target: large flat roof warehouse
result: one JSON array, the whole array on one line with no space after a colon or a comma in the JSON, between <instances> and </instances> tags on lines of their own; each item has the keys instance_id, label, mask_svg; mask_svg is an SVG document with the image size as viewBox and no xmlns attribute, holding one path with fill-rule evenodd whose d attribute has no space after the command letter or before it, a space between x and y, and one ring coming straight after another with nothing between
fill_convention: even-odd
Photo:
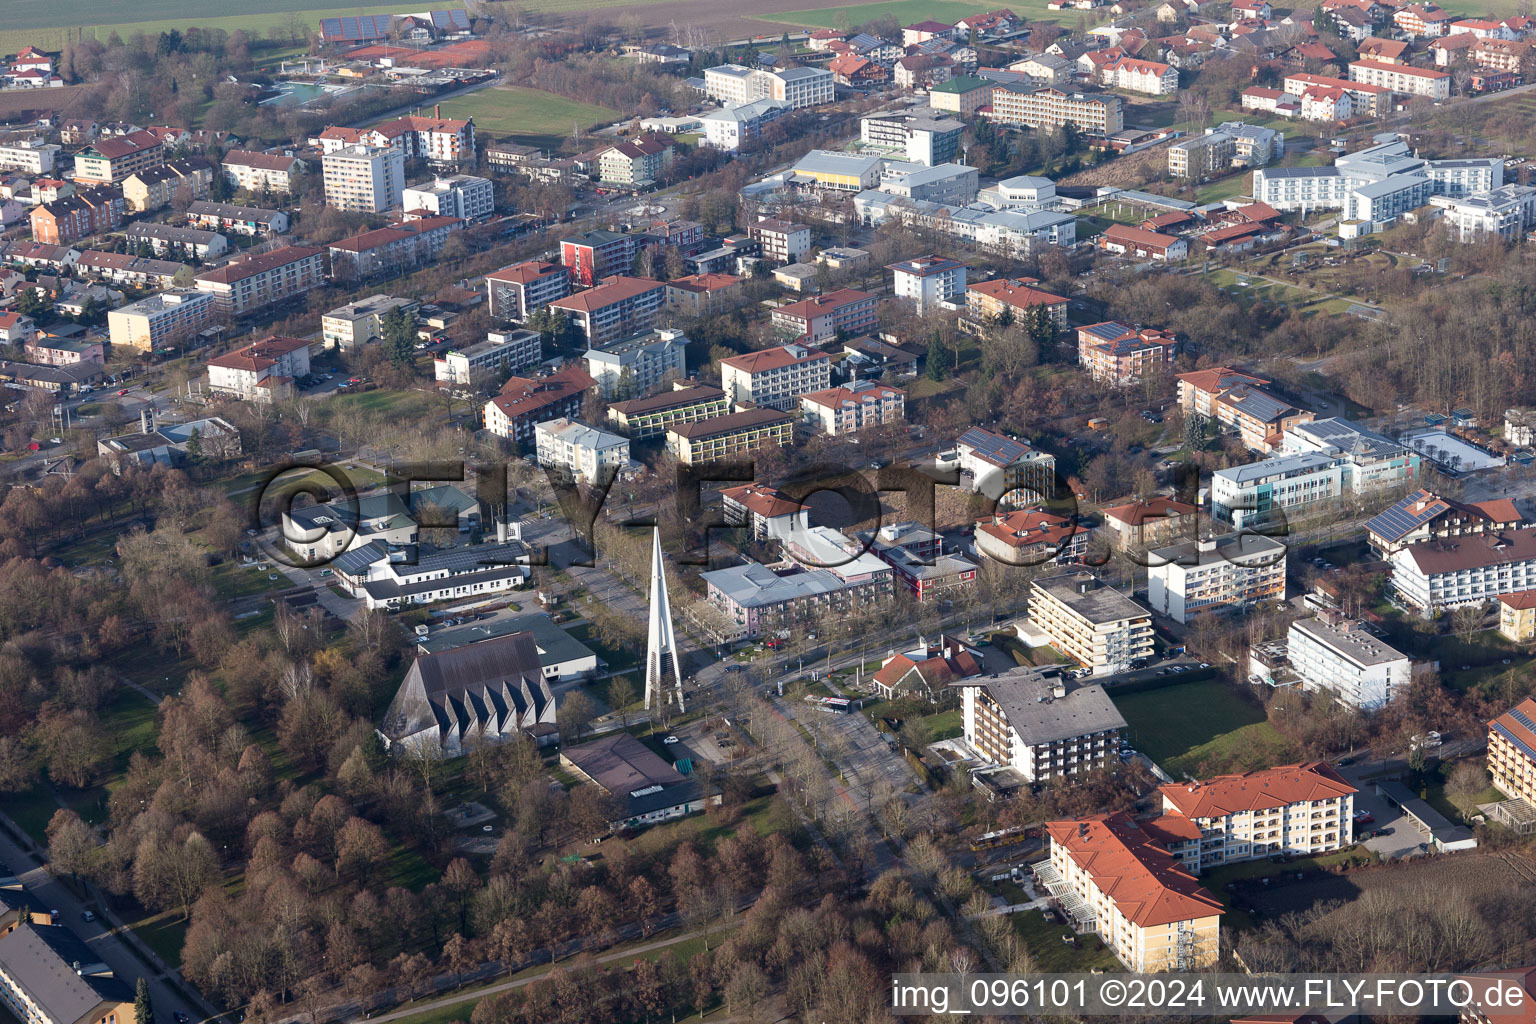
<instances>
[{"instance_id":1,"label":"large flat roof warehouse","mask_svg":"<svg viewBox=\"0 0 1536 1024\"><path fill-rule=\"evenodd\" d=\"M1485 451L1446 431L1437 429L1423 429L1402 436L1401 441L1403 445L1446 468L1461 472L1471 472L1500 467L1506 464L1506 458Z\"/></svg>"}]
</instances>

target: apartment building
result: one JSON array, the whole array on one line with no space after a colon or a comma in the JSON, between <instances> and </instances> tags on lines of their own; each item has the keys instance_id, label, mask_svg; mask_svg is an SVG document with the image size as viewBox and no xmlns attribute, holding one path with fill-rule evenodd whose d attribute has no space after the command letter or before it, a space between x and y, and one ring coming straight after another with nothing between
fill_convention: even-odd
<instances>
[{"instance_id":1,"label":"apartment building","mask_svg":"<svg viewBox=\"0 0 1536 1024\"><path fill-rule=\"evenodd\" d=\"M935 255L929 255L899 262L885 267L893 273L893 289L895 296L912 302L919 315L937 310L941 302L965 302L967 265L955 260Z\"/></svg>"},{"instance_id":2,"label":"apartment building","mask_svg":"<svg viewBox=\"0 0 1536 1024\"><path fill-rule=\"evenodd\" d=\"M767 97L766 86L758 72L742 65L728 64L704 69L705 95L724 104L740 104Z\"/></svg>"},{"instance_id":3,"label":"apartment building","mask_svg":"<svg viewBox=\"0 0 1536 1024\"><path fill-rule=\"evenodd\" d=\"M1081 820L1048 822L1044 827L1050 840L1049 860L1034 869L1037 880L1067 911L1076 930L1097 934L1129 970L1140 973L1193 970L1213 966L1219 959L1219 921L1224 911L1222 903L1199 883L1160 843L1162 831L1155 837L1124 812L1111 815L1094 815Z\"/></svg>"},{"instance_id":4,"label":"apartment building","mask_svg":"<svg viewBox=\"0 0 1536 1024\"><path fill-rule=\"evenodd\" d=\"M1151 614L1134 601L1104 583L1091 572L1081 571L1038 578L1031 582L1028 603L1030 617L1036 627L1048 636L1055 649L1096 674L1110 674L1127 669L1132 661L1149 656L1153 649Z\"/></svg>"},{"instance_id":5,"label":"apartment building","mask_svg":"<svg viewBox=\"0 0 1536 1024\"><path fill-rule=\"evenodd\" d=\"M1262 602L1282 600L1285 594L1286 546L1270 537L1256 534L1235 534L1217 538L1188 541L1150 551L1148 558L1148 603L1152 609L1185 625L1201 614L1233 612Z\"/></svg>"},{"instance_id":6,"label":"apartment building","mask_svg":"<svg viewBox=\"0 0 1536 1024\"><path fill-rule=\"evenodd\" d=\"M485 178L466 174L444 176L435 176L432 180L405 188L401 194L401 208L409 214L423 212L432 216L453 217L468 222L490 219L495 211L493 182Z\"/></svg>"},{"instance_id":7,"label":"apartment building","mask_svg":"<svg viewBox=\"0 0 1536 1024\"><path fill-rule=\"evenodd\" d=\"M153 131L139 130L128 134L100 137L75 155L73 179L79 183L89 185L118 184L136 172L150 169L164 163L164 147L161 140Z\"/></svg>"},{"instance_id":8,"label":"apartment building","mask_svg":"<svg viewBox=\"0 0 1536 1024\"><path fill-rule=\"evenodd\" d=\"M686 378L686 349L690 339L680 331L661 328L652 328L602 346L593 346L583 356L588 374L597 382L605 399L627 399L647 394L670 378Z\"/></svg>"},{"instance_id":9,"label":"apartment building","mask_svg":"<svg viewBox=\"0 0 1536 1024\"><path fill-rule=\"evenodd\" d=\"M1032 128L1052 130L1071 125L1085 134L1097 137L1106 137L1124 130L1123 99L1113 94L1070 92L1059 89L1010 84L997 84L992 91L989 118L1002 124L1021 124Z\"/></svg>"},{"instance_id":10,"label":"apartment building","mask_svg":"<svg viewBox=\"0 0 1536 1024\"><path fill-rule=\"evenodd\" d=\"M1077 328L1079 361L1095 381L1121 386L1133 383L1149 374L1156 375L1170 371L1178 348L1177 338L1171 332L1152 328L1143 328L1115 321L1110 321Z\"/></svg>"},{"instance_id":11,"label":"apartment building","mask_svg":"<svg viewBox=\"0 0 1536 1024\"><path fill-rule=\"evenodd\" d=\"M186 258L194 258L205 261L222 255L228 249L228 240L222 235L215 232L156 223L141 223L129 225L127 236L131 246L147 245L156 256L170 254Z\"/></svg>"},{"instance_id":12,"label":"apartment building","mask_svg":"<svg viewBox=\"0 0 1536 1024\"><path fill-rule=\"evenodd\" d=\"M1102 509L1103 530L1116 550L1124 552L1142 552L1195 538L1199 513L1195 505L1162 496L1154 497Z\"/></svg>"},{"instance_id":13,"label":"apartment building","mask_svg":"<svg viewBox=\"0 0 1536 1024\"><path fill-rule=\"evenodd\" d=\"M720 491L725 519L728 525L745 528L753 540L784 540L793 532L809 530L809 509L773 488L765 485L753 483L725 489Z\"/></svg>"},{"instance_id":14,"label":"apartment building","mask_svg":"<svg viewBox=\"0 0 1536 1024\"><path fill-rule=\"evenodd\" d=\"M1449 73L1432 69L1385 63L1371 60L1360 60L1349 64L1350 80L1389 89L1393 92L1439 100L1449 98L1451 78Z\"/></svg>"},{"instance_id":15,"label":"apartment building","mask_svg":"<svg viewBox=\"0 0 1536 1024\"><path fill-rule=\"evenodd\" d=\"M1275 129L1233 121L1207 128L1204 134L1181 140L1168 147L1168 172L1176 177L1200 180L1220 173L1231 167L1260 167L1280 158L1284 151L1284 135Z\"/></svg>"},{"instance_id":16,"label":"apartment building","mask_svg":"<svg viewBox=\"0 0 1536 1024\"><path fill-rule=\"evenodd\" d=\"M580 333L589 347L600 348L629 335L649 329L661 309L666 292L665 284L650 279L625 276L614 276L602 280L597 286L550 302L548 308L564 313L572 327Z\"/></svg>"},{"instance_id":17,"label":"apartment building","mask_svg":"<svg viewBox=\"0 0 1536 1024\"><path fill-rule=\"evenodd\" d=\"M188 208L189 221L193 226L249 236L285 234L289 229L289 215L284 211L205 201L195 201Z\"/></svg>"},{"instance_id":18,"label":"apartment building","mask_svg":"<svg viewBox=\"0 0 1536 1024\"><path fill-rule=\"evenodd\" d=\"M451 348L434 359L434 376L437 381L460 386L472 386L480 374L520 373L536 367L542 359L542 336L540 332L528 330L515 330L506 332L488 331L485 341L462 348Z\"/></svg>"},{"instance_id":19,"label":"apartment building","mask_svg":"<svg viewBox=\"0 0 1536 1024\"><path fill-rule=\"evenodd\" d=\"M562 473L577 482L598 486L605 486L629 466L630 458L630 442L628 438L601 430L567 418L561 418L535 424L535 441L536 461L540 467Z\"/></svg>"},{"instance_id":20,"label":"apartment building","mask_svg":"<svg viewBox=\"0 0 1536 1024\"><path fill-rule=\"evenodd\" d=\"M571 281L567 268L562 265L530 260L509 266L485 275L489 311L492 317L520 323L555 300L567 297L570 293Z\"/></svg>"},{"instance_id":21,"label":"apartment building","mask_svg":"<svg viewBox=\"0 0 1536 1024\"><path fill-rule=\"evenodd\" d=\"M278 153L266 153L238 150L232 150L224 154L221 163L221 172L234 188L254 193L267 191L277 193L292 193L296 178L304 171L306 165L299 158Z\"/></svg>"},{"instance_id":22,"label":"apartment building","mask_svg":"<svg viewBox=\"0 0 1536 1024\"><path fill-rule=\"evenodd\" d=\"M1181 823L1194 824L1196 832L1182 841L1174 840L1167 845L1180 864L1196 874L1206 869L1281 854L1296 856L1319 856L1341 849L1352 843L1353 800L1357 791L1326 762L1312 762L1276 767L1193 782L1160 785L1164 814L1153 822L1173 833L1184 831L1170 826Z\"/></svg>"},{"instance_id":23,"label":"apartment building","mask_svg":"<svg viewBox=\"0 0 1536 1024\"><path fill-rule=\"evenodd\" d=\"M771 326L777 337L805 344L820 344L840 335L850 337L869 332L877 326L877 297L869 293L847 288L773 308L770 316Z\"/></svg>"},{"instance_id":24,"label":"apartment building","mask_svg":"<svg viewBox=\"0 0 1536 1024\"><path fill-rule=\"evenodd\" d=\"M1495 532L1515 527L1523 523L1523 517L1510 499L1494 499L1484 502L1466 503L1440 496L1426 489L1420 489L1398 501L1366 522L1365 528L1369 545L1374 554L1385 559L1404 547L1439 537L1454 537Z\"/></svg>"},{"instance_id":25,"label":"apartment building","mask_svg":"<svg viewBox=\"0 0 1536 1024\"><path fill-rule=\"evenodd\" d=\"M1287 512L1301 511L1304 507L1349 496L1357 496L1408 483L1420 470L1421 456L1377 434L1339 419L1329 419L1300 424L1280 434L1279 447L1284 453L1279 457L1217 471L1211 478L1212 515L1216 520L1237 526L1280 521Z\"/></svg>"},{"instance_id":26,"label":"apartment building","mask_svg":"<svg viewBox=\"0 0 1536 1024\"><path fill-rule=\"evenodd\" d=\"M829 354L799 345L785 345L720 360L722 388L733 404L751 403L761 407L784 411L798 408L800 396L829 389L831 360Z\"/></svg>"},{"instance_id":27,"label":"apartment building","mask_svg":"<svg viewBox=\"0 0 1536 1024\"><path fill-rule=\"evenodd\" d=\"M310 373L308 342L303 339L270 336L207 361L208 387L211 392L244 400L269 403L288 397L292 392L293 381Z\"/></svg>"},{"instance_id":28,"label":"apartment building","mask_svg":"<svg viewBox=\"0 0 1536 1024\"><path fill-rule=\"evenodd\" d=\"M666 427L667 450L684 465L693 465L749 455L765 445L786 446L793 440L793 418L788 414L765 408L755 408L722 416L689 422L672 422Z\"/></svg>"},{"instance_id":29,"label":"apartment building","mask_svg":"<svg viewBox=\"0 0 1536 1024\"><path fill-rule=\"evenodd\" d=\"M472 117L463 120L419 115L408 115L361 131L358 141L371 146L385 146L397 150L404 159L421 158L437 166L455 165L465 161L474 161L476 154L475 128Z\"/></svg>"},{"instance_id":30,"label":"apartment building","mask_svg":"<svg viewBox=\"0 0 1536 1024\"><path fill-rule=\"evenodd\" d=\"M58 912L26 913L0 935L0 1001L13 1019L31 1024L127 1024L135 1018L134 990L126 980L117 977L94 949L68 928L58 923Z\"/></svg>"},{"instance_id":31,"label":"apartment building","mask_svg":"<svg viewBox=\"0 0 1536 1024\"><path fill-rule=\"evenodd\" d=\"M456 218L425 216L369 231L331 243L328 247L333 280L345 283L353 283L380 275L395 274L428 263L437 257L453 232L463 228L465 223Z\"/></svg>"},{"instance_id":32,"label":"apartment building","mask_svg":"<svg viewBox=\"0 0 1536 1024\"><path fill-rule=\"evenodd\" d=\"M19 171L33 175L51 175L54 171L61 149L60 145L44 143L40 138L33 138L0 145L0 169Z\"/></svg>"},{"instance_id":33,"label":"apartment building","mask_svg":"<svg viewBox=\"0 0 1536 1024\"><path fill-rule=\"evenodd\" d=\"M703 273L672 279L666 283L665 308L670 312L689 318L703 318L733 307L740 301L741 278L725 273Z\"/></svg>"},{"instance_id":34,"label":"apartment building","mask_svg":"<svg viewBox=\"0 0 1536 1024\"><path fill-rule=\"evenodd\" d=\"M813 232L809 226L772 218L764 218L748 226L748 237L760 244L763 258L771 262L785 264L800 262L812 250Z\"/></svg>"},{"instance_id":35,"label":"apartment building","mask_svg":"<svg viewBox=\"0 0 1536 1024\"><path fill-rule=\"evenodd\" d=\"M1498 599L1499 625L1498 629L1500 634L1513 642L1524 644L1536 638L1536 591L1521 591L1501 595Z\"/></svg>"},{"instance_id":36,"label":"apartment building","mask_svg":"<svg viewBox=\"0 0 1536 1024\"><path fill-rule=\"evenodd\" d=\"M963 118L974 117L980 108L990 103L993 81L970 75L956 75L928 87L928 102L932 109L951 113Z\"/></svg>"},{"instance_id":37,"label":"apartment building","mask_svg":"<svg viewBox=\"0 0 1536 1024\"><path fill-rule=\"evenodd\" d=\"M1287 635L1287 654L1292 668L1308 689L1329 691L1342 703L1366 711L1375 711L1406 693L1411 681L1411 664L1409 658L1366 629L1362 623L1344 617L1336 611L1326 611L1318 616L1292 622Z\"/></svg>"},{"instance_id":38,"label":"apartment building","mask_svg":"<svg viewBox=\"0 0 1536 1024\"><path fill-rule=\"evenodd\" d=\"M788 115L793 109L788 102L765 98L745 103L731 104L701 117L705 144L714 148L733 151L748 147L761 139L765 128Z\"/></svg>"},{"instance_id":39,"label":"apartment building","mask_svg":"<svg viewBox=\"0 0 1536 1024\"><path fill-rule=\"evenodd\" d=\"M400 208L404 184L404 158L399 150L391 147L358 145L341 148L325 154L321 159L326 205L339 210L372 213L380 213Z\"/></svg>"},{"instance_id":40,"label":"apartment building","mask_svg":"<svg viewBox=\"0 0 1536 1024\"><path fill-rule=\"evenodd\" d=\"M852 381L847 385L805 394L800 397L800 406L803 419L817 432L831 436L842 436L855 433L868 427L900 423L905 419L905 391L873 382Z\"/></svg>"},{"instance_id":41,"label":"apartment building","mask_svg":"<svg viewBox=\"0 0 1536 1024\"><path fill-rule=\"evenodd\" d=\"M961 689L964 738L985 762L1014 769L1030 784L1101 770L1119 763L1116 756L1127 724L1100 685L1069 685L1059 673L1048 676L1039 668L1020 666L1002 673L959 680L950 685Z\"/></svg>"},{"instance_id":42,"label":"apartment building","mask_svg":"<svg viewBox=\"0 0 1536 1024\"><path fill-rule=\"evenodd\" d=\"M742 104L761 99L774 99L788 103L794 109L803 109L832 102L835 97L835 84L833 72L825 68L792 67L776 71L747 68L741 65L729 64L704 69L705 94L725 104Z\"/></svg>"},{"instance_id":43,"label":"apartment building","mask_svg":"<svg viewBox=\"0 0 1536 1024\"><path fill-rule=\"evenodd\" d=\"M604 230L594 230L561 240L561 262L566 268L574 285L591 287L606 277L628 273L634 260L636 245L634 235Z\"/></svg>"},{"instance_id":44,"label":"apartment building","mask_svg":"<svg viewBox=\"0 0 1536 1024\"><path fill-rule=\"evenodd\" d=\"M1491 531L1471 536L1438 538L1407 546L1393 553L1389 560L1391 589L1398 598L1429 616L1457 607L1487 604L1504 595L1536 589L1536 528Z\"/></svg>"},{"instance_id":45,"label":"apartment building","mask_svg":"<svg viewBox=\"0 0 1536 1024\"><path fill-rule=\"evenodd\" d=\"M1053 563L1063 565L1081 562L1087 551L1089 531L1079 526L1074 517L1055 515L1036 508L994 513L979 520L974 527L972 547L978 557L985 556L1006 565L1017 566L1035 566Z\"/></svg>"},{"instance_id":46,"label":"apartment building","mask_svg":"<svg viewBox=\"0 0 1536 1024\"><path fill-rule=\"evenodd\" d=\"M36 336L36 323L31 317L12 311L0 312L0 343L15 347L30 346Z\"/></svg>"},{"instance_id":47,"label":"apartment building","mask_svg":"<svg viewBox=\"0 0 1536 1024\"><path fill-rule=\"evenodd\" d=\"M1167 95L1176 92L1179 86L1178 70L1167 64L1123 56L1106 64L1100 71L1100 81L1104 86L1151 95Z\"/></svg>"},{"instance_id":48,"label":"apartment building","mask_svg":"<svg viewBox=\"0 0 1536 1024\"><path fill-rule=\"evenodd\" d=\"M973 493L983 493L996 499L1019 498L1015 503L1023 505L1056 494L1056 462L1053 455L1009 436L979 427L970 427L958 437L956 447L961 478L960 485Z\"/></svg>"},{"instance_id":49,"label":"apartment building","mask_svg":"<svg viewBox=\"0 0 1536 1024\"><path fill-rule=\"evenodd\" d=\"M322 341L325 348L348 352L358 347L376 342L382 337L382 322L385 315L399 308L411 314L421 305L415 300L382 294L377 294L330 310L322 316Z\"/></svg>"},{"instance_id":50,"label":"apartment building","mask_svg":"<svg viewBox=\"0 0 1536 1024\"><path fill-rule=\"evenodd\" d=\"M973 323L988 324L1020 322L1027 312L1034 307L1041 306L1059 331L1067 328L1067 298L1031 287L1040 282L1035 277L1018 278L1002 278L989 281L968 284L966 292L967 316Z\"/></svg>"},{"instance_id":51,"label":"apartment building","mask_svg":"<svg viewBox=\"0 0 1536 1024\"><path fill-rule=\"evenodd\" d=\"M1459 196L1432 196L1429 204L1442 210L1441 220L1454 238L1465 243L1477 242L1497 237L1507 241L1519 241L1536 226L1536 188L1518 184L1506 184L1496 189Z\"/></svg>"},{"instance_id":52,"label":"apartment building","mask_svg":"<svg viewBox=\"0 0 1536 1024\"><path fill-rule=\"evenodd\" d=\"M296 298L324 285L326 278L325 250L300 246L287 246L266 253L240 257L221 267L198 274L194 280L196 289L214 295L218 313L238 316L287 299Z\"/></svg>"},{"instance_id":53,"label":"apartment building","mask_svg":"<svg viewBox=\"0 0 1536 1024\"><path fill-rule=\"evenodd\" d=\"M608 418L611 425L636 440L664 435L669 426L676 423L690 423L722 416L730 412L731 404L722 389L685 381L674 381L672 389L649 397L611 403L608 409Z\"/></svg>"},{"instance_id":54,"label":"apartment building","mask_svg":"<svg viewBox=\"0 0 1536 1024\"><path fill-rule=\"evenodd\" d=\"M162 260L121 253L85 249L73 264L77 277L143 288L171 288L179 277L184 278L189 269L186 264L170 260Z\"/></svg>"},{"instance_id":55,"label":"apartment building","mask_svg":"<svg viewBox=\"0 0 1536 1024\"><path fill-rule=\"evenodd\" d=\"M1470 52L1473 62L1480 68L1491 71L1501 71L1513 74L1521 74L1532 53L1532 44L1524 40L1482 39L1472 46Z\"/></svg>"},{"instance_id":56,"label":"apartment building","mask_svg":"<svg viewBox=\"0 0 1536 1024\"><path fill-rule=\"evenodd\" d=\"M1186 416L1195 415L1237 432L1244 445L1252 451L1266 453L1278 450L1285 432L1300 424L1312 421L1315 417L1311 411L1298 408L1268 390L1270 382L1228 367L1215 367L1177 375L1179 403Z\"/></svg>"},{"instance_id":57,"label":"apartment building","mask_svg":"<svg viewBox=\"0 0 1536 1024\"><path fill-rule=\"evenodd\" d=\"M597 160L600 181L606 184L641 188L654 184L661 176L665 168L670 165L673 155L672 145L652 137L620 142L601 151Z\"/></svg>"},{"instance_id":58,"label":"apartment building","mask_svg":"<svg viewBox=\"0 0 1536 1024\"><path fill-rule=\"evenodd\" d=\"M172 161L130 174L121 184L123 195L128 207L136 212L147 212L172 206L178 198L184 201L204 200L210 197L215 169L209 162L200 157Z\"/></svg>"},{"instance_id":59,"label":"apartment building","mask_svg":"<svg viewBox=\"0 0 1536 1024\"><path fill-rule=\"evenodd\" d=\"M890 78L890 70L880 63L862 56L850 52L839 54L828 63L828 70L833 73L835 84L860 89L882 85Z\"/></svg>"},{"instance_id":60,"label":"apartment building","mask_svg":"<svg viewBox=\"0 0 1536 1024\"><path fill-rule=\"evenodd\" d=\"M151 352L181 344L211 323L215 313L215 298L210 294L193 290L178 290L159 293L108 311L109 338L111 345Z\"/></svg>"},{"instance_id":61,"label":"apartment building","mask_svg":"<svg viewBox=\"0 0 1536 1024\"><path fill-rule=\"evenodd\" d=\"M860 139L864 146L891 152L910 162L933 166L957 160L960 154L959 145L966 126L962 121L925 114L915 110L907 109L866 115L860 119Z\"/></svg>"},{"instance_id":62,"label":"apartment building","mask_svg":"<svg viewBox=\"0 0 1536 1024\"><path fill-rule=\"evenodd\" d=\"M784 547L807 559L806 546L813 546L830 568L800 567L776 570L755 562L701 574L710 603L730 621L733 638L754 638L780 627L820 623L829 617L853 614L872 603L886 600L892 592L892 568L870 554L855 555L846 550L847 537L822 527L791 534Z\"/></svg>"},{"instance_id":63,"label":"apartment building","mask_svg":"<svg viewBox=\"0 0 1536 1024\"><path fill-rule=\"evenodd\" d=\"M124 200L120 190L104 187L79 188L73 193L34 207L29 216L30 227L34 240L41 243L57 245L117 229L124 221Z\"/></svg>"},{"instance_id":64,"label":"apartment building","mask_svg":"<svg viewBox=\"0 0 1536 1024\"><path fill-rule=\"evenodd\" d=\"M596 384L581 367L568 364L557 371L533 377L511 377L503 386L500 393L489 401L483 409L483 417L486 429L518 444L531 446L534 441L534 431L537 423L557 418L575 418L580 412L586 395Z\"/></svg>"},{"instance_id":65,"label":"apartment building","mask_svg":"<svg viewBox=\"0 0 1536 1024\"><path fill-rule=\"evenodd\" d=\"M1392 21L1399 30L1410 37L1435 38L1445 36L1448 32L1451 24L1457 20L1457 16L1431 3L1417 5L1405 5L1398 8L1392 13Z\"/></svg>"},{"instance_id":66,"label":"apartment building","mask_svg":"<svg viewBox=\"0 0 1536 1024\"><path fill-rule=\"evenodd\" d=\"M1488 723L1487 767L1494 787L1509 798L1522 800L1531 805L1536 805L1536 698L1529 697Z\"/></svg>"}]
</instances>

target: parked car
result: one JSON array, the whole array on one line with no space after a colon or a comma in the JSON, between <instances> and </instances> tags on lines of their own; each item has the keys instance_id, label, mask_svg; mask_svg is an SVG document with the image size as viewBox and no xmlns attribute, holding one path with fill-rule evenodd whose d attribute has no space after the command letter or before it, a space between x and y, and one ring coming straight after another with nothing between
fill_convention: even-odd
<instances>
[{"instance_id":1,"label":"parked car","mask_svg":"<svg viewBox=\"0 0 1536 1024\"><path fill-rule=\"evenodd\" d=\"M674 735L669 735L664 738L663 743L666 745L671 745L679 743L680 741L678 737Z\"/></svg>"},{"instance_id":2,"label":"parked car","mask_svg":"<svg viewBox=\"0 0 1536 1024\"><path fill-rule=\"evenodd\" d=\"M1354 818L1355 822L1361 824L1367 824L1375 821L1374 816L1371 812L1363 810L1355 813Z\"/></svg>"},{"instance_id":3,"label":"parked car","mask_svg":"<svg viewBox=\"0 0 1536 1024\"><path fill-rule=\"evenodd\" d=\"M81 916L82 920L85 922L93 922L96 916L91 910L83 910Z\"/></svg>"},{"instance_id":4,"label":"parked car","mask_svg":"<svg viewBox=\"0 0 1536 1024\"><path fill-rule=\"evenodd\" d=\"M117 395L119 397L123 397L129 394L129 389L125 388L118 390Z\"/></svg>"}]
</instances>

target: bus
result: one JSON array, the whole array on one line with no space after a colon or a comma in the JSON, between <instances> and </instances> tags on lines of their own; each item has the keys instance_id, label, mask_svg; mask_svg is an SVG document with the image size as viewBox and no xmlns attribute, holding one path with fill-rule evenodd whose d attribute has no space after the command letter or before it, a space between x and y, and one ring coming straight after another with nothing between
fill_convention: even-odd
<instances>
[{"instance_id":1,"label":"bus","mask_svg":"<svg viewBox=\"0 0 1536 1024\"><path fill-rule=\"evenodd\" d=\"M1023 842L1030 837L1031 833L1038 830L1031 826L1018 826L985 833L977 837L970 842L970 848L972 852L979 852L1008 846Z\"/></svg>"},{"instance_id":2,"label":"bus","mask_svg":"<svg viewBox=\"0 0 1536 1024\"><path fill-rule=\"evenodd\" d=\"M851 709L852 703L849 698L833 697L823 698L821 705L821 710L831 713L837 714L846 713Z\"/></svg>"}]
</instances>

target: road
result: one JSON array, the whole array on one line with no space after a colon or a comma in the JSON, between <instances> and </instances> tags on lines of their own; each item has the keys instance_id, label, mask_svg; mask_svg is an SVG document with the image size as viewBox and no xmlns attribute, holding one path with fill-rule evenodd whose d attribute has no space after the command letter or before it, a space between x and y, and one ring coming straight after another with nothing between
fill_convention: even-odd
<instances>
[{"instance_id":1,"label":"road","mask_svg":"<svg viewBox=\"0 0 1536 1024\"><path fill-rule=\"evenodd\" d=\"M99 902L79 900L65 884L48 873L41 855L16 843L12 833L22 833L7 817L7 829L0 829L0 860L20 877L27 891L49 908L60 911L59 923L69 928L85 941L95 954L132 988L141 976L148 980L153 1005L158 1017L169 1024L176 1014L185 1014L194 1021L215 1015L216 1009L189 992L190 987L156 958L154 969L146 970L146 961L129 948L129 939L118 933L126 927ZM95 921L85 922L81 916L87 909L98 915ZM134 947L153 957L146 947Z\"/></svg>"}]
</instances>

